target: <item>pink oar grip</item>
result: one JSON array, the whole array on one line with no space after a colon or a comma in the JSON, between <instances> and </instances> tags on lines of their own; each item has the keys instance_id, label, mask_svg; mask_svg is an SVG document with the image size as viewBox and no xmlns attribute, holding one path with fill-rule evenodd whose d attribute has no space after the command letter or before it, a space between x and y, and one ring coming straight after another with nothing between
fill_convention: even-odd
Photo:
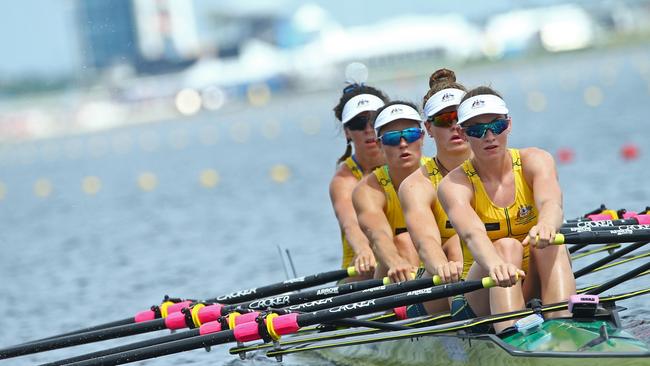
<instances>
[{"instance_id":1,"label":"pink oar grip","mask_svg":"<svg viewBox=\"0 0 650 366\"><path fill-rule=\"evenodd\" d=\"M212 321L204 324L200 326L199 331L199 335L204 335L213 333L221 331L221 326L220 322L216 321Z\"/></svg>"},{"instance_id":2,"label":"pink oar grip","mask_svg":"<svg viewBox=\"0 0 650 366\"><path fill-rule=\"evenodd\" d=\"M188 307L192 304L192 301L181 301L183 302L176 303L168 307L167 310L168 315L173 313L180 312L183 308Z\"/></svg>"},{"instance_id":3,"label":"pink oar grip","mask_svg":"<svg viewBox=\"0 0 650 366\"><path fill-rule=\"evenodd\" d=\"M202 308L198 311L198 315L199 321L203 324L210 322L215 321L222 316L222 311L223 305L219 304L212 304L214 305L209 305Z\"/></svg>"},{"instance_id":4,"label":"pink oar grip","mask_svg":"<svg viewBox=\"0 0 650 366\"><path fill-rule=\"evenodd\" d=\"M627 219L632 218L638 215L637 212L631 211L626 211L622 216L623 219Z\"/></svg>"},{"instance_id":5,"label":"pink oar grip","mask_svg":"<svg viewBox=\"0 0 650 366\"><path fill-rule=\"evenodd\" d=\"M235 320L235 325L238 325L250 322L257 320L256 319L260 314L260 312L249 312L251 313L246 313L236 317Z\"/></svg>"},{"instance_id":6,"label":"pink oar grip","mask_svg":"<svg viewBox=\"0 0 650 366\"><path fill-rule=\"evenodd\" d=\"M406 306L402 306L400 307L394 308L393 311L396 316L398 319L399 320L404 320L408 318L407 309L407 307Z\"/></svg>"},{"instance_id":7,"label":"pink oar grip","mask_svg":"<svg viewBox=\"0 0 650 366\"><path fill-rule=\"evenodd\" d=\"M134 319L136 323L148 321L153 320L155 319L155 315L154 311L150 310L146 310L144 311L139 312L135 315Z\"/></svg>"},{"instance_id":8,"label":"pink oar grip","mask_svg":"<svg viewBox=\"0 0 650 366\"><path fill-rule=\"evenodd\" d=\"M634 217L637 219L638 223L642 225L646 224L650 224L650 215L646 214L641 214Z\"/></svg>"},{"instance_id":9,"label":"pink oar grip","mask_svg":"<svg viewBox=\"0 0 650 366\"><path fill-rule=\"evenodd\" d=\"M186 323L185 322L185 316L183 313L179 312L175 312L170 314L164 319L166 328L170 329L171 330L181 329L187 327Z\"/></svg>"},{"instance_id":10,"label":"pink oar grip","mask_svg":"<svg viewBox=\"0 0 650 366\"><path fill-rule=\"evenodd\" d=\"M296 333L300 327L298 326L297 319L298 314L294 313L283 315L276 317L272 319L273 328L277 335L281 335L290 334Z\"/></svg>"},{"instance_id":11,"label":"pink oar grip","mask_svg":"<svg viewBox=\"0 0 650 366\"><path fill-rule=\"evenodd\" d=\"M587 218L593 221L599 221L608 220L612 220L612 216L608 214L594 214L592 215L588 215Z\"/></svg>"},{"instance_id":12,"label":"pink oar grip","mask_svg":"<svg viewBox=\"0 0 650 366\"><path fill-rule=\"evenodd\" d=\"M259 333L258 324L257 322L250 322L238 325L234 328L234 335L235 339L239 342L246 342L261 339L261 337Z\"/></svg>"}]
</instances>

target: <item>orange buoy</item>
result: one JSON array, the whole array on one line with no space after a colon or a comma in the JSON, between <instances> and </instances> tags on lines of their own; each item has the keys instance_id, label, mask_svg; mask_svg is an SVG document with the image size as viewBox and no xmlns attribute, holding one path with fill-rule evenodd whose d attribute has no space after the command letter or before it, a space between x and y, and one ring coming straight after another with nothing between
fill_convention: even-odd
<instances>
[{"instance_id":1,"label":"orange buoy","mask_svg":"<svg viewBox=\"0 0 650 366\"><path fill-rule=\"evenodd\" d=\"M569 163L573 161L575 155L574 151L570 148L561 148L557 150L557 158L559 162L564 164Z\"/></svg>"},{"instance_id":2,"label":"orange buoy","mask_svg":"<svg viewBox=\"0 0 650 366\"><path fill-rule=\"evenodd\" d=\"M640 153L639 149L637 145L633 143L626 143L621 147L621 151L620 151L622 159L629 161L634 160L638 158Z\"/></svg>"}]
</instances>

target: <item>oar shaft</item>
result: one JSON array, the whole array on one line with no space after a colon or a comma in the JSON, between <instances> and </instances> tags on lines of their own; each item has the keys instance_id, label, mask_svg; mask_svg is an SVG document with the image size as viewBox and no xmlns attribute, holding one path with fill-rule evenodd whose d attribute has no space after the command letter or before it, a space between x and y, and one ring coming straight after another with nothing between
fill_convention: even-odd
<instances>
[{"instance_id":1,"label":"oar shaft","mask_svg":"<svg viewBox=\"0 0 650 366\"><path fill-rule=\"evenodd\" d=\"M165 329L164 320L160 319L157 321L152 321L144 323L132 324L111 328L109 332L105 330L98 330L90 332L55 338L11 347L0 350L0 359L9 358L67 347L90 343L100 341Z\"/></svg>"},{"instance_id":2,"label":"oar shaft","mask_svg":"<svg viewBox=\"0 0 650 366\"><path fill-rule=\"evenodd\" d=\"M637 242L629 245L617 251L612 254L590 264L574 272L574 277L578 278L585 275L589 273L595 269L627 254L647 244L649 242L645 241L643 242Z\"/></svg>"},{"instance_id":3,"label":"oar shaft","mask_svg":"<svg viewBox=\"0 0 650 366\"><path fill-rule=\"evenodd\" d=\"M254 310L263 310L269 308L276 308L294 305L317 300L328 297L347 294L376 287L383 285L385 281L380 279L370 279L372 280L359 281L341 285L322 288L290 294L285 294L235 305L227 305L223 307L222 314L227 314L233 311L238 311L243 309Z\"/></svg>"},{"instance_id":4,"label":"oar shaft","mask_svg":"<svg viewBox=\"0 0 650 366\"><path fill-rule=\"evenodd\" d=\"M599 231L622 230L637 230L650 229L650 224L630 224L626 225L606 226L595 226L573 227L564 227L560 228L559 232L563 234L567 234L577 232L590 232Z\"/></svg>"},{"instance_id":5,"label":"oar shaft","mask_svg":"<svg viewBox=\"0 0 650 366\"><path fill-rule=\"evenodd\" d=\"M599 244L615 242L623 243L625 242L646 241L650 240L650 229L632 230L625 229L623 230L609 230L585 232L577 232L565 234L556 234L554 242L556 244Z\"/></svg>"},{"instance_id":6,"label":"oar shaft","mask_svg":"<svg viewBox=\"0 0 650 366\"><path fill-rule=\"evenodd\" d=\"M201 348L209 347L213 345L221 344L235 341L234 332L230 330L218 332L181 340L165 343L159 345L142 348L122 353L105 356L98 358L73 363L68 366L108 366L117 365L139 361Z\"/></svg>"},{"instance_id":7,"label":"oar shaft","mask_svg":"<svg viewBox=\"0 0 650 366\"><path fill-rule=\"evenodd\" d=\"M296 320L299 327L307 326L330 321L337 319L353 317L371 312L387 310L396 307L453 296L483 288L494 287L494 282L490 278L486 278L482 281L467 281L440 285L390 296L380 297L321 310L302 314L298 314Z\"/></svg>"},{"instance_id":8,"label":"oar shaft","mask_svg":"<svg viewBox=\"0 0 650 366\"><path fill-rule=\"evenodd\" d=\"M602 293L607 290L624 282L650 269L650 260L644 264L630 271L607 282L597 287L586 292L586 294L595 295Z\"/></svg>"},{"instance_id":9,"label":"oar shaft","mask_svg":"<svg viewBox=\"0 0 650 366\"><path fill-rule=\"evenodd\" d=\"M204 302L212 303L231 304L239 303L259 298L276 295L283 293L336 281L352 276L356 275L355 267L349 267L348 269L344 269L320 273L288 280L265 286L238 291L225 295L219 296L215 298L205 300Z\"/></svg>"},{"instance_id":10,"label":"oar shaft","mask_svg":"<svg viewBox=\"0 0 650 366\"><path fill-rule=\"evenodd\" d=\"M100 357L124 352L137 349L161 344L165 343L194 337L199 335L199 328L186 331L180 332L165 336L156 338L133 343L95 352L90 353L41 365L39 366L54 366L67 365L76 362L98 358Z\"/></svg>"}]
</instances>

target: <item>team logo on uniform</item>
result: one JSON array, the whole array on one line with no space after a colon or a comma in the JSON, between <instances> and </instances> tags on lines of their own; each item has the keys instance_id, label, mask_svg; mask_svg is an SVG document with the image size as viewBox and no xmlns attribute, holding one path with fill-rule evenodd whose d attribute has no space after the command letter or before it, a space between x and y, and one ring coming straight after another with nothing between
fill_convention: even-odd
<instances>
[{"instance_id":1,"label":"team logo on uniform","mask_svg":"<svg viewBox=\"0 0 650 366\"><path fill-rule=\"evenodd\" d=\"M515 219L516 224L520 225L524 225L530 222L536 218L538 216L534 214L533 206L531 205L520 205L517 211L517 215Z\"/></svg>"},{"instance_id":2,"label":"team logo on uniform","mask_svg":"<svg viewBox=\"0 0 650 366\"><path fill-rule=\"evenodd\" d=\"M454 99L454 95L451 93L446 93L442 96L441 101L444 102L449 101Z\"/></svg>"},{"instance_id":3,"label":"team logo on uniform","mask_svg":"<svg viewBox=\"0 0 650 366\"><path fill-rule=\"evenodd\" d=\"M485 102L486 101L482 100L478 99L479 100L476 100L472 103L471 108L475 109L476 108L480 108L484 106Z\"/></svg>"}]
</instances>

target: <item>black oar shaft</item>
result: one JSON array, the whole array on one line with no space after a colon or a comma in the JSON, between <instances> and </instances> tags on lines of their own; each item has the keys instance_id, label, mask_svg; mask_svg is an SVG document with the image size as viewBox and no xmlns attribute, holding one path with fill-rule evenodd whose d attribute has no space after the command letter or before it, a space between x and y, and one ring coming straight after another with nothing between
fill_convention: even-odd
<instances>
[{"instance_id":1,"label":"black oar shaft","mask_svg":"<svg viewBox=\"0 0 650 366\"><path fill-rule=\"evenodd\" d=\"M382 285L384 281L380 279L369 280L354 282L346 284L305 291L297 293L280 295L273 297L251 301L246 303L231 305L225 305L221 313L225 314L243 309L254 310L263 310L269 308L276 308L298 304L338 295L342 295L364 290Z\"/></svg>"},{"instance_id":2,"label":"black oar shaft","mask_svg":"<svg viewBox=\"0 0 650 366\"><path fill-rule=\"evenodd\" d=\"M559 232L563 234L567 234L577 232L607 231L610 230L633 230L650 229L650 224L630 224L628 225L601 226L570 227L561 227Z\"/></svg>"},{"instance_id":3,"label":"black oar shaft","mask_svg":"<svg viewBox=\"0 0 650 366\"><path fill-rule=\"evenodd\" d=\"M228 330L219 332L191 338L170 342L117 354L105 356L99 358L72 363L70 366L107 366L124 364L177 353L188 351L199 348L205 348L214 345L236 341L233 330Z\"/></svg>"},{"instance_id":4,"label":"black oar shaft","mask_svg":"<svg viewBox=\"0 0 650 366\"><path fill-rule=\"evenodd\" d=\"M323 284L340 280L349 276L350 271L346 269L341 269L297 278L265 286L238 291L225 295L210 299L204 301L210 303L235 304L259 298L271 296L304 288Z\"/></svg>"},{"instance_id":5,"label":"black oar shaft","mask_svg":"<svg viewBox=\"0 0 650 366\"><path fill-rule=\"evenodd\" d=\"M586 292L586 294L595 295L599 294L632 278L650 269L650 260L644 264L638 267L601 285L597 287Z\"/></svg>"},{"instance_id":6,"label":"black oar shaft","mask_svg":"<svg viewBox=\"0 0 650 366\"><path fill-rule=\"evenodd\" d=\"M100 357L124 352L137 349L156 345L189 338L194 337L199 335L199 328L186 331L180 332L165 336L124 345L100 351L90 353L41 365L39 366L54 366L67 365L76 362L98 358Z\"/></svg>"},{"instance_id":7,"label":"black oar shaft","mask_svg":"<svg viewBox=\"0 0 650 366\"><path fill-rule=\"evenodd\" d=\"M609 230L585 232L576 232L565 234L557 234L555 240L556 243L569 244L601 244L615 242L627 242L646 241L650 240L650 229L633 230L629 230Z\"/></svg>"},{"instance_id":8,"label":"black oar shaft","mask_svg":"<svg viewBox=\"0 0 650 366\"><path fill-rule=\"evenodd\" d=\"M9 358L67 347L111 339L165 329L164 319L160 319L143 323L132 324L111 328L108 330L98 330L90 332L55 338L11 347L0 350L0 359Z\"/></svg>"},{"instance_id":9,"label":"black oar shaft","mask_svg":"<svg viewBox=\"0 0 650 366\"><path fill-rule=\"evenodd\" d=\"M643 242L637 242L629 245L619 250L612 254L590 264L574 272L574 277L578 278L585 275L589 273L595 269L627 254L647 244L649 242L645 241Z\"/></svg>"}]
</instances>

